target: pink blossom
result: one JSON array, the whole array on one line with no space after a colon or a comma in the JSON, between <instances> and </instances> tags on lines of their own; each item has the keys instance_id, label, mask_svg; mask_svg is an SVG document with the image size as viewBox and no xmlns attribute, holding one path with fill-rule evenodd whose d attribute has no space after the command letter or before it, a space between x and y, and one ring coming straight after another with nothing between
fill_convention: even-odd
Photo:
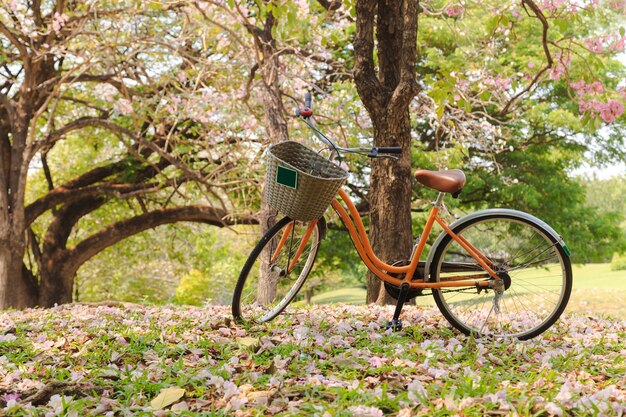
<instances>
[{"instance_id":1,"label":"pink blossom","mask_svg":"<svg viewBox=\"0 0 626 417\"><path fill-rule=\"evenodd\" d=\"M586 85L585 81L581 79L581 80L578 81L573 83L570 83L570 87L580 96L584 95L585 91L584 92L584 88Z\"/></svg>"},{"instance_id":2,"label":"pink blossom","mask_svg":"<svg viewBox=\"0 0 626 417\"><path fill-rule=\"evenodd\" d=\"M408 394L408 398L412 403L420 402L422 398L428 398L428 394L425 388L421 382L417 379L414 379L407 387Z\"/></svg>"},{"instance_id":3,"label":"pink blossom","mask_svg":"<svg viewBox=\"0 0 626 417\"><path fill-rule=\"evenodd\" d=\"M600 38L594 38L592 39L587 39L586 38L585 43L590 51L596 53L601 53L604 51L604 47L601 42Z\"/></svg>"},{"instance_id":4,"label":"pink blossom","mask_svg":"<svg viewBox=\"0 0 626 417\"><path fill-rule=\"evenodd\" d=\"M0 342L11 342L16 340L17 338L16 336L10 333L6 335L0 335Z\"/></svg>"},{"instance_id":5,"label":"pink blossom","mask_svg":"<svg viewBox=\"0 0 626 417\"><path fill-rule=\"evenodd\" d=\"M601 81L594 81L591 85L591 90L595 93L596 93L600 94L604 92L604 87Z\"/></svg>"},{"instance_id":6,"label":"pink blossom","mask_svg":"<svg viewBox=\"0 0 626 417\"><path fill-rule=\"evenodd\" d=\"M570 87L576 92L579 97L583 97L586 94L595 95L604 93L604 86L601 81L595 81L591 84L587 84L584 80L579 80L578 82L570 83Z\"/></svg>"},{"instance_id":7,"label":"pink blossom","mask_svg":"<svg viewBox=\"0 0 626 417\"><path fill-rule=\"evenodd\" d=\"M556 63L551 69L549 73L549 79L554 80L560 80L562 75L565 75L567 71L567 67L569 67L572 58L568 55L558 54L556 58Z\"/></svg>"},{"instance_id":8,"label":"pink blossom","mask_svg":"<svg viewBox=\"0 0 626 417\"><path fill-rule=\"evenodd\" d=\"M563 409L553 402L550 402L546 404L545 409L549 414L549 415L554 416L562 417L563 415Z\"/></svg>"},{"instance_id":9,"label":"pink blossom","mask_svg":"<svg viewBox=\"0 0 626 417\"><path fill-rule=\"evenodd\" d=\"M626 0L611 0L613 1L609 1L608 6L611 9L620 11L621 10L625 10L626 8Z\"/></svg>"},{"instance_id":10,"label":"pink blossom","mask_svg":"<svg viewBox=\"0 0 626 417\"><path fill-rule=\"evenodd\" d=\"M63 14L59 14L58 12L55 12L54 17L52 23L52 27L54 31L54 32L58 34L67 21L68 19L67 15Z\"/></svg>"},{"instance_id":11,"label":"pink blossom","mask_svg":"<svg viewBox=\"0 0 626 417\"><path fill-rule=\"evenodd\" d=\"M17 401L20 399L20 395L17 393L10 393L2 396L2 400L6 402L7 403L10 401Z\"/></svg>"},{"instance_id":12,"label":"pink blossom","mask_svg":"<svg viewBox=\"0 0 626 417\"><path fill-rule=\"evenodd\" d=\"M562 75L564 75L566 71L565 72L565 68L561 63L557 63L556 65L552 67L549 73L549 79L552 80L560 80Z\"/></svg>"},{"instance_id":13,"label":"pink blossom","mask_svg":"<svg viewBox=\"0 0 626 417\"><path fill-rule=\"evenodd\" d=\"M544 10L546 10L552 13L556 12L559 8L565 1L566 0L545 0L541 2L540 7Z\"/></svg>"},{"instance_id":14,"label":"pink blossom","mask_svg":"<svg viewBox=\"0 0 626 417\"><path fill-rule=\"evenodd\" d=\"M600 53L619 52L623 52L625 48L626 37L617 33L612 34L608 34L603 36L598 36L593 38L585 39L585 43L588 49L592 52L600 54Z\"/></svg>"},{"instance_id":15,"label":"pink blossom","mask_svg":"<svg viewBox=\"0 0 626 417\"><path fill-rule=\"evenodd\" d=\"M485 80L485 84L492 86L499 90L505 90L510 88L511 86L511 82L510 78L504 78L500 76L499 76L495 78L490 77L486 79Z\"/></svg>"},{"instance_id":16,"label":"pink blossom","mask_svg":"<svg viewBox=\"0 0 626 417\"><path fill-rule=\"evenodd\" d=\"M463 6L459 5L455 5L444 8L444 11L448 16L453 17L462 15L465 10Z\"/></svg>"},{"instance_id":17,"label":"pink blossom","mask_svg":"<svg viewBox=\"0 0 626 417\"><path fill-rule=\"evenodd\" d=\"M570 403L572 396L573 395L571 390L572 386L570 382L569 381L565 381L556 397L555 398L558 402L564 405L568 405Z\"/></svg>"},{"instance_id":18,"label":"pink blossom","mask_svg":"<svg viewBox=\"0 0 626 417\"><path fill-rule=\"evenodd\" d=\"M224 381L223 385L224 393L224 400L227 400L234 396L239 394L240 392L236 384L230 381Z\"/></svg>"},{"instance_id":19,"label":"pink blossom","mask_svg":"<svg viewBox=\"0 0 626 417\"><path fill-rule=\"evenodd\" d=\"M115 108L121 113L121 114L126 115L132 114L134 111L131 102L126 99L122 98L117 101Z\"/></svg>"},{"instance_id":20,"label":"pink blossom","mask_svg":"<svg viewBox=\"0 0 626 417\"><path fill-rule=\"evenodd\" d=\"M610 123L614 121L618 117L622 115L624 111L624 107L622 103L616 100L611 99L600 108L600 115L606 123Z\"/></svg>"}]
</instances>

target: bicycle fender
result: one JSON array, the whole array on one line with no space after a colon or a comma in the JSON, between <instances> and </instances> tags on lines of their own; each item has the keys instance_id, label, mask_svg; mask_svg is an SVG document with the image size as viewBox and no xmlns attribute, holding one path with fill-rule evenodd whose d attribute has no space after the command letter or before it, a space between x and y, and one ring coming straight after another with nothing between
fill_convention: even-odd
<instances>
[{"instance_id":1,"label":"bicycle fender","mask_svg":"<svg viewBox=\"0 0 626 417\"><path fill-rule=\"evenodd\" d=\"M453 232L455 228L468 222L477 219L494 215L504 215L512 218L516 218L529 221L534 223L543 229L556 240L556 241L563 249L568 257L570 253L562 237L550 226L542 220L530 214L518 210L495 208L497 209L487 209L474 212L467 215L453 222L449 226ZM447 234L444 230L437 238L429 251L428 257L425 263L424 275L430 277L430 268L434 255Z\"/></svg>"},{"instance_id":2,"label":"bicycle fender","mask_svg":"<svg viewBox=\"0 0 626 417\"><path fill-rule=\"evenodd\" d=\"M318 223L320 226L320 241L325 240L327 233L328 228L327 227L327 223L325 219L326 218L322 216L319 220L318 218Z\"/></svg>"}]
</instances>

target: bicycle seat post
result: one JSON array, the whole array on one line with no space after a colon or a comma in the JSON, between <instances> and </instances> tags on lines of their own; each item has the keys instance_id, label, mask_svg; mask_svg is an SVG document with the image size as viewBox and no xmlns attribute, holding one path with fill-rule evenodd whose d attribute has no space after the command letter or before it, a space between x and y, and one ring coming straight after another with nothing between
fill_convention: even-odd
<instances>
[{"instance_id":1,"label":"bicycle seat post","mask_svg":"<svg viewBox=\"0 0 626 417\"><path fill-rule=\"evenodd\" d=\"M444 206L444 202L445 194L447 194L443 192L439 192L437 197L435 201L431 204L435 207L439 209L442 209Z\"/></svg>"}]
</instances>

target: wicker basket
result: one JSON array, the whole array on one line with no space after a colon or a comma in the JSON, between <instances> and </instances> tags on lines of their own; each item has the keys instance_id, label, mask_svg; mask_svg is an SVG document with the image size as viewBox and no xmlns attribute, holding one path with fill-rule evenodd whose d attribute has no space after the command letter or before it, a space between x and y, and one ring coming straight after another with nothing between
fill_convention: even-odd
<instances>
[{"instance_id":1,"label":"wicker basket","mask_svg":"<svg viewBox=\"0 0 626 417\"><path fill-rule=\"evenodd\" d=\"M306 221L320 218L328 207L349 174L338 166L302 144L290 141L272 145L268 150L267 171L264 197L270 206L293 219Z\"/></svg>"}]
</instances>

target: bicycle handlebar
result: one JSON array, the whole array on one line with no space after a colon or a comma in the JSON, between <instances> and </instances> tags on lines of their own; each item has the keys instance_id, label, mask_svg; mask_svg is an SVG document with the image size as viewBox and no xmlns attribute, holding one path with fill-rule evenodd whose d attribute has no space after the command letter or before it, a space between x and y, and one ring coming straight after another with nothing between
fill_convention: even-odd
<instances>
[{"instance_id":1,"label":"bicycle handlebar","mask_svg":"<svg viewBox=\"0 0 626 417\"><path fill-rule=\"evenodd\" d=\"M365 154L370 158L385 157L395 159L399 158L391 154L402 154L402 147L396 146L364 148L344 148L337 145L319 130L315 127L310 119L313 114L312 105L312 97L311 93L307 91L305 95L305 107L301 109L297 105L296 110L296 117L302 118L307 126L311 129L317 138L336 152L337 156L339 156L339 152L358 153Z\"/></svg>"},{"instance_id":2,"label":"bicycle handlebar","mask_svg":"<svg viewBox=\"0 0 626 417\"><path fill-rule=\"evenodd\" d=\"M397 146L393 146L391 147L382 147L374 148L372 149L377 149L378 153L395 154L401 154L402 152L402 147Z\"/></svg>"}]
</instances>

